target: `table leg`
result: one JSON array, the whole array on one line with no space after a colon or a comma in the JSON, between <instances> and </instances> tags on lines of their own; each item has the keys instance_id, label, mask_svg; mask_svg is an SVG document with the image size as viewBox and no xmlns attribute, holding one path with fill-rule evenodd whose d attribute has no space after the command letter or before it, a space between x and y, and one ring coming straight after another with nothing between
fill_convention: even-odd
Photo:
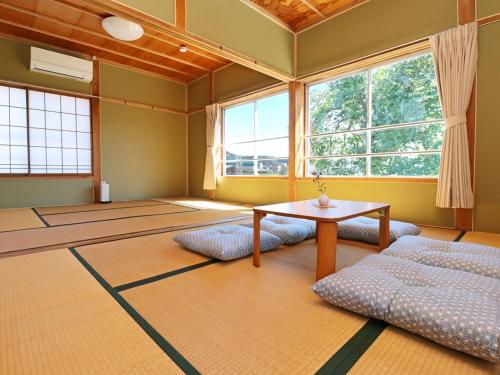
<instances>
[{"instance_id":1,"label":"table leg","mask_svg":"<svg viewBox=\"0 0 500 375\"><path fill-rule=\"evenodd\" d=\"M390 207L386 207L386 208L379 211L379 251L381 251L388 247L390 242Z\"/></svg>"},{"instance_id":2,"label":"table leg","mask_svg":"<svg viewBox=\"0 0 500 375\"><path fill-rule=\"evenodd\" d=\"M337 236L337 222L317 222L317 256L316 279L317 281L335 272Z\"/></svg>"},{"instance_id":3,"label":"table leg","mask_svg":"<svg viewBox=\"0 0 500 375\"><path fill-rule=\"evenodd\" d=\"M260 223L261 219L265 216L265 214L258 212L254 212L254 226L253 224L254 232L254 237L253 258L253 264L256 268L260 266Z\"/></svg>"}]
</instances>

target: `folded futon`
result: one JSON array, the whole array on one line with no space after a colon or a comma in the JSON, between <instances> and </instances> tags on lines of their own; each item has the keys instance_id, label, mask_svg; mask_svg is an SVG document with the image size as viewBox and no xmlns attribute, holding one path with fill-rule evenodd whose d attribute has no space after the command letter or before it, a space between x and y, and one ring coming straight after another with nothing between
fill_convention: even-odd
<instances>
[{"instance_id":1,"label":"folded futon","mask_svg":"<svg viewBox=\"0 0 500 375\"><path fill-rule=\"evenodd\" d=\"M441 344L493 362L500 362L500 280L495 278L462 271L430 266L397 257L378 254L369 256L351 267L346 268L319 281L313 286L313 290L322 298L333 304L360 314L382 320L423 336Z\"/></svg>"},{"instance_id":2,"label":"folded futon","mask_svg":"<svg viewBox=\"0 0 500 375\"><path fill-rule=\"evenodd\" d=\"M385 255L397 257L428 265L470 272L491 277L500 278L500 248L464 242L460 242L442 241L423 237L409 236L404 236L394 243L388 248L382 252Z\"/></svg>"}]
</instances>

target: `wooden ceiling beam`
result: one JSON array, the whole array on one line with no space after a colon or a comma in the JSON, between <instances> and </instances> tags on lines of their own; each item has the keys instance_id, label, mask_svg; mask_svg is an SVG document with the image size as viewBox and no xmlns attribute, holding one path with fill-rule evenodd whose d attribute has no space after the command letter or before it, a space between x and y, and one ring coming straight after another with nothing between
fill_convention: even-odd
<instances>
[{"instance_id":1,"label":"wooden ceiling beam","mask_svg":"<svg viewBox=\"0 0 500 375\"><path fill-rule=\"evenodd\" d=\"M300 0L302 3L308 7L322 18L326 18L326 15L320 11L318 7L314 4L313 4L311 0Z\"/></svg>"},{"instance_id":2,"label":"wooden ceiling beam","mask_svg":"<svg viewBox=\"0 0 500 375\"><path fill-rule=\"evenodd\" d=\"M99 13L95 12L83 7L77 5L67 0L52 0L52 1L72 9L77 10L90 16L97 18L101 21L104 17ZM201 57L205 59L213 61L222 64L226 64L227 60L221 58L216 55L207 54L203 51L199 51L195 48L188 46L188 52ZM152 33L148 32L148 28L144 28L144 35L158 41L178 48L182 41L176 41L174 42L164 38L158 36Z\"/></svg>"},{"instance_id":3,"label":"wooden ceiling beam","mask_svg":"<svg viewBox=\"0 0 500 375\"><path fill-rule=\"evenodd\" d=\"M137 58L128 54L123 53L90 43L77 40L44 30L37 27L28 26L28 25L16 22L0 17L0 22L5 24L32 31L58 39L84 46L88 47L108 53L114 55L119 56L147 65L154 66L163 70L172 72L183 76L188 77L188 80L196 76L196 75L172 68L163 65Z\"/></svg>"},{"instance_id":4,"label":"wooden ceiling beam","mask_svg":"<svg viewBox=\"0 0 500 375\"><path fill-rule=\"evenodd\" d=\"M173 56L166 54L132 43L124 41L119 41L114 38L103 33L96 32L62 20L23 8L18 7L7 3L0 3L0 7L2 7L33 16L60 25L64 26L71 29L76 30L101 38L108 40L114 43L121 44L155 55L183 64L196 68L206 73L211 70L198 64L185 60L173 57Z\"/></svg>"},{"instance_id":5,"label":"wooden ceiling beam","mask_svg":"<svg viewBox=\"0 0 500 375\"><path fill-rule=\"evenodd\" d=\"M277 68L273 67L249 57L248 56L194 34L182 31L164 21L158 19L113 0L80 0L84 3L104 10L109 13L149 27L161 33L175 38L187 44L191 44L202 50L209 52L270 76L285 82L289 82L293 80L292 74L284 72Z\"/></svg>"}]
</instances>

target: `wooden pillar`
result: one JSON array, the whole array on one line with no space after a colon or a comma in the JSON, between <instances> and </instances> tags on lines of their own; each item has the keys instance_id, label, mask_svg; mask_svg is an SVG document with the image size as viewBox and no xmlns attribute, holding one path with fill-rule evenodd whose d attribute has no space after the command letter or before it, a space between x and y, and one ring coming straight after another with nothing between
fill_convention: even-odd
<instances>
[{"instance_id":1,"label":"wooden pillar","mask_svg":"<svg viewBox=\"0 0 500 375\"><path fill-rule=\"evenodd\" d=\"M304 92L305 86L303 82L294 81L289 83L289 141L288 182L288 201L296 201L296 177L302 175L302 166L301 159L302 153L304 114L304 103L305 97Z\"/></svg>"},{"instance_id":2,"label":"wooden pillar","mask_svg":"<svg viewBox=\"0 0 500 375\"><path fill-rule=\"evenodd\" d=\"M186 30L186 12L185 14L186 8L186 0L176 0L175 7L175 19L176 27L181 30L184 31Z\"/></svg>"},{"instance_id":3,"label":"wooden pillar","mask_svg":"<svg viewBox=\"0 0 500 375\"><path fill-rule=\"evenodd\" d=\"M474 189L474 181L475 167L474 163L475 157L475 143L476 121L476 80L475 78L468 108L466 115L467 119L467 130L469 151L471 178L471 183ZM458 24L462 25L476 20L476 0L457 0ZM473 209L460 209L455 209L455 228L461 230L472 230L473 226Z\"/></svg>"},{"instance_id":4,"label":"wooden pillar","mask_svg":"<svg viewBox=\"0 0 500 375\"><path fill-rule=\"evenodd\" d=\"M91 93L94 97L91 98L91 110L92 132L92 163L93 185L93 190L94 202L99 203L101 198L100 193L100 187L102 178L101 175L101 144L100 140L101 136L100 117L101 112L100 109L100 94L99 90L100 72L100 68L99 61L93 61L93 77L91 85Z\"/></svg>"}]
</instances>

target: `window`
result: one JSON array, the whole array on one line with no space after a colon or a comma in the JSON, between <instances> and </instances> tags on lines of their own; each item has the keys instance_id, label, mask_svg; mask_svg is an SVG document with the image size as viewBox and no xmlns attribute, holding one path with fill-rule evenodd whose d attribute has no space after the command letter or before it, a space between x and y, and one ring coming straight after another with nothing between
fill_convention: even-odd
<instances>
[{"instance_id":1,"label":"window","mask_svg":"<svg viewBox=\"0 0 500 375\"><path fill-rule=\"evenodd\" d=\"M279 175L284 176L288 174L288 130L289 126L288 93L286 92L228 107L224 109L223 118L224 175L261 175L274 176Z\"/></svg>"},{"instance_id":2,"label":"window","mask_svg":"<svg viewBox=\"0 0 500 375\"><path fill-rule=\"evenodd\" d=\"M443 139L444 125L435 80L432 56L428 53L384 65L372 67L360 72L325 82L308 86L308 122L306 138L306 165L308 174L315 170L330 176L436 176L439 170L440 154Z\"/></svg>"},{"instance_id":3,"label":"window","mask_svg":"<svg viewBox=\"0 0 500 375\"><path fill-rule=\"evenodd\" d=\"M86 99L31 90L0 86L0 174L88 174L92 173L91 150L90 100Z\"/></svg>"}]
</instances>

